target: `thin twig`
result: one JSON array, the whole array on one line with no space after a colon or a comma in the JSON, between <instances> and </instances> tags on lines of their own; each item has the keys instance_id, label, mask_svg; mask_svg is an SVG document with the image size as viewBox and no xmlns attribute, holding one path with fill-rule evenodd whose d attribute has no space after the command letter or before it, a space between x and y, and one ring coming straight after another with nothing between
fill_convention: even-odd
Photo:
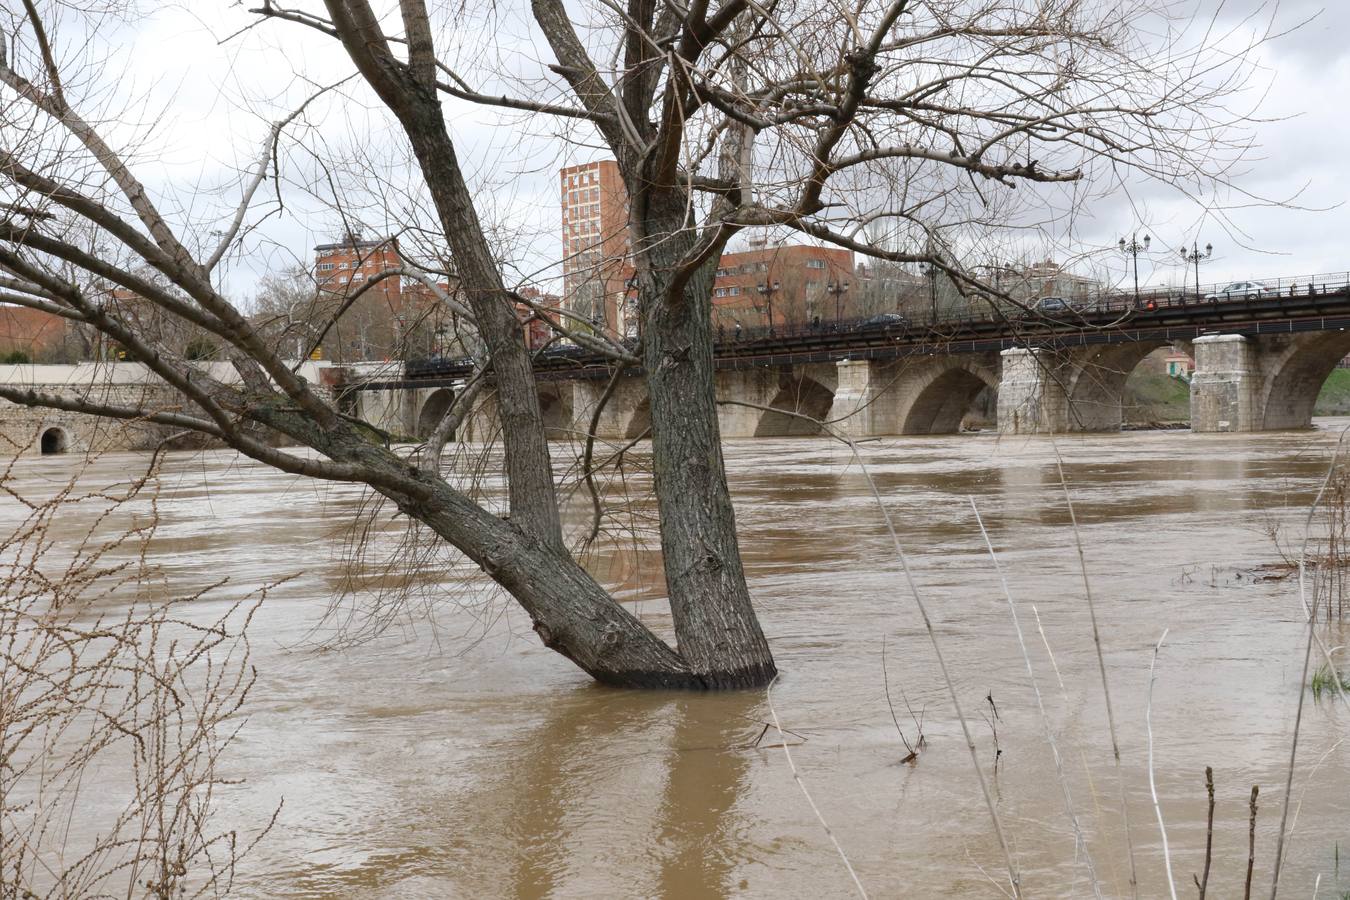
<instances>
[{"instance_id":1,"label":"thin twig","mask_svg":"<svg viewBox=\"0 0 1350 900\"><path fill-rule=\"evenodd\" d=\"M898 718L890 695L888 673L886 663L886 637L883 633L881 659L883 671L883 685L890 714L901 740L908 752L907 756L900 761L904 763L911 763L916 761L918 756L916 748L910 744L898 722ZM920 731L919 741L922 742L922 732Z\"/></svg>"},{"instance_id":2,"label":"thin twig","mask_svg":"<svg viewBox=\"0 0 1350 900\"><path fill-rule=\"evenodd\" d=\"M1251 790L1250 801L1249 832L1249 852L1246 873L1243 900L1251 900L1251 888L1255 854L1255 835L1257 812L1258 808L1257 803L1259 792L1259 786L1254 785Z\"/></svg>"},{"instance_id":3,"label":"thin twig","mask_svg":"<svg viewBox=\"0 0 1350 900\"><path fill-rule=\"evenodd\" d=\"M1205 853L1202 878L1197 882L1199 890L1199 900L1205 900L1212 859L1213 827L1215 804L1215 792L1212 766L1206 766L1205 774L1208 799L1208 809Z\"/></svg>"}]
</instances>

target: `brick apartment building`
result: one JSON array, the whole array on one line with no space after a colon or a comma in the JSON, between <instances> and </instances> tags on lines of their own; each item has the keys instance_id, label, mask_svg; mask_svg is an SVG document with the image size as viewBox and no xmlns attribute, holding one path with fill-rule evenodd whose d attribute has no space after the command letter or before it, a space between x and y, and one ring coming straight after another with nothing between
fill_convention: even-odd
<instances>
[{"instance_id":1,"label":"brick apartment building","mask_svg":"<svg viewBox=\"0 0 1350 900\"><path fill-rule=\"evenodd\" d=\"M616 161L606 160L562 168L559 173L562 222L564 302L570 311L614 335L633 336L637 334L637 308L629 284L633 271L628 223L628 198ZM745 328L769 324L771 311L774 325L797 324L848 316L853 308L850 296L853 267L852 251L799 245L761 247L722 255L713 294L714 324L732 329L738 320Z\"/></svg>"},{"instance_id":2,"label":"brick apartment building","mask_svg":"<svg viewBox=\"0 0 1350 900\"><path fill-rule=\"evenodd\" d=\"M344 313L325 348L335 361L375 360L400 357L461 356L468 352L461 339L457 313L441 301L436 292L418 279L395 274L377 276L403 267L404 261L395 239L373 240L350 234L340 241L315 246L314 273L322 307L331 315L344 299L367 287L348 312ZM536 348L545 344L553 333L528 304L517 304L517 313L526 324L526 342ZM526 285L519 293L537 305L557 308L562 300ZM458 291L458 282L454 278L438 280L439 291L452 296Z\"/></svg>"},{"instance_id":3,"label":"brick apartment building","mask_svg":"<svg viewBox=\"0 0 1350 900\"><path fill-rule=\"evenodd\" d=\"M730 330L738 323L747 328L773 325L779 328L852 317L856 304L853 252L848 250L801 245L785 245L773 247L756 247L746 251L725 253L720 257L713 288L714 326Z\"/></svg>"},{"instance_id":4,"label":"brick apartment building","mask_svg":"<svg viewBox=\"0 0 1350 900\"><path fill-rule=\"evenodd\" d=\"M318 292L317 307L310 316L316 325L336 312L344 299L364 290L337 322L324 343L324 355L338 362L346 362L394 358L408 330L406 306L412 298L404 296L402 275L380 275L403 265L396 240L368 240L358 234L348 234L336 242L316 245L313 272Z\"/></svg>"},{"instance_id":5,"label":"brick apartment building","mask_svg":"<svg viewBox=\"0 0 1350 900\"><path fill-rule=\"evenodd\" d=\"M54 361L62 355L72 331L71 324L67 319L39 310L7 303L0 303L0 363L11 357L16 360L24 359L31 362Z\"/></svg>"}]
</instances>

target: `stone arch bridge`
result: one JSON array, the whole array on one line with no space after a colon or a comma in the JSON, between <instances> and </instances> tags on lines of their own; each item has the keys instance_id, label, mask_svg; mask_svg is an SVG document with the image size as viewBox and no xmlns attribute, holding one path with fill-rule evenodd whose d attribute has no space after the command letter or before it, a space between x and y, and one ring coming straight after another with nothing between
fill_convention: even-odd
<instances>
[{"instance_id":1,"label":"stone arch bridge","mask_svg":"<svg viewBox=\"0 0 1350 900\"><path fill-rule=\"evenodd\" d=\"M1238 328L1206 334L1200 325L1121 328L1043 336L1034 347L1016 346L1010 337L941 341L874 339L865 344L762 353L752 344L739 353L718 354L716 380L721 435L731 438L816 434L825 426L852 437L958 432L979 406L996 408L997 430L1008 435L1116 430L1122 426L1125 380L1147 354L1166 345L1187 348L1197 362L1190 386L1192 430L1206 432L1307 428L1320 386L1350 349L1350 302L1343 316L1248 322ZM397 437L424 438L449 410L465 379L453 371L414 379L398 363L343 370L321 363L305 363L301 374L324 390L330 389L341 407ZM611 440L638 439L651 426L642 372L624 373L606 404L600 404L610 370L591 361L568 359L539 369L539 396L551 439L585 436L594 420L596 435ZM164 439L164 428L105 421L78 414L30 408L0 400L0 440L9 452L58 454L72 451L149 448ZM76 366L0 365L0 383L157 410L181 405L172 391L135 363L87 363ZM468 442L490 439L497 429L496 397L489 387L455 436ZM225 381L232 377L227 364L213 363L213 376Z\"/></svg>"},{"instance_id":2,"label":"stone arch bridge","mask_svg":"<svg viewBox=\"0 0 1350 900\"><path fill-rule=\"evenodd\" d=\"M1137 332L1112 341L1005 348L922 346L889 358L754 362L721 366L715 374L721 436L739 438L818 434L825 427L850 436L945 434L961 431L996 394L996 428L1004 435L1118 431L1124 422L1125 386L1130 373L1153 351L1171 346L1192 354L1197 364L1190 383L1192 430L1207 432L1308 428L1319 389L1341 358L1350 353L1350 330L1175 336ZM586 435L594 418L596 436L612 440L637 439L650 429L649 405L640 371L624 375L597 414L609 372L599 367L577 367L574 371L545 372L538 381L541 403L551 438ZM393 434L424 438L442 417L464 382L452 378L347 384L345 390L355 413ZM491 439L496 429L495 396L487 390L456 436L469 441Z\"/></svg>"}]
</instances>

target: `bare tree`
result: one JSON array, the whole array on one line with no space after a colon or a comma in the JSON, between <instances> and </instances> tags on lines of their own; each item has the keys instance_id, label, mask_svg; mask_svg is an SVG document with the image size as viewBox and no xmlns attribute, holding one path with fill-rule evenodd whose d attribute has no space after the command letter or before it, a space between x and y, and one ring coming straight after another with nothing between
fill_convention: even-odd
<instances>
[{"instance_id":1,"label":"bare tree","mask_svg":"<svg viewBox=\"0 0 1350 900\"><path fill-rule=\"evenodd\" d=\"M1035 211L1081 198L1095 169L1110 178L1124 169L1197 191L1218 175L1237 144L1223 101L1248 70L1240 54L1156 39L1158 8L1068 0L696 1L598 0L583 12L558 0L530 0L527 17L552 58L510 44L489 55L454 36L492 32L497 9L402 0L385 16L364 0L332 0L297 9L264 0L247 27L307 28L340 43L355 71L398 123L459 280L464 314L483 342L483 367L499 396L509 515L496 515L450 485L434 465L412 468L300 379L212 283L212 271L261 214L259 194L298 111L276 122L261 145L237 207L224 221L182 228L161 212L120 151L102 135L77 92L95 102L98 82L66 78L50 26L75 14L42 15L47 5L25 0L0 63L6 118L0 161L9 201L0 223L4 298L89 324L127 348L184 396L185 411L152 413L155 422L201 431L286 472L367 484L477 563L526 608L542 641L603 682L630 686L728 688L766 684L776 671L746 585L720 447L713 387L711 296L716 261L730 237L750 226L785 230L897 263L930 263L958 287L995 292L937 248L971 246L993 227L1033 227ZM577 141L600 142L617 161L629 199L629 228L647 386L661 546L678 650L645 627L586 573L565 547L543 418L513 289L484 225L443 102L468 102L562 125ZM213 382L77 285L72 270L101 278L210 333L242 377L243 389ZM140 416L141 411L0 389L9 400L116 417ZM242 424L263 424L320 453L319 459L264 447ZM596 339L586 345L630 362L629 351ZM149 264L173 289L135 274Z\"/></svg>"}]
</instances>

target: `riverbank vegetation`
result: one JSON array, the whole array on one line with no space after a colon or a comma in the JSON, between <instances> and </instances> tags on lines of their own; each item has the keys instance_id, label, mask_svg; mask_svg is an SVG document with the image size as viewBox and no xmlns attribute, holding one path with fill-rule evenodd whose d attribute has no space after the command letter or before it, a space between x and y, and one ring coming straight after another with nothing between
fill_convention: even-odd
<instances>
[{"instance_id":1,"label":"riverbank vegetation","mask_svg":"<svg viewBox=\"0 0 1350 900\"><path fill-rule=\"evenodd\" d=\"M1314 673L1310 682L1310 688L1315 699L1321 700L1324 694L1334 697L1341 693L1350 692L1350 676L1343 673L1334 672L1329 663L1319 667Z\"/></svg>"},{"instance_id":2,"label":"riverbank vegetation","mask_svg":"<svg viewBox=\"0 0 1350 900\"><path fill-rule=\"evenodd\" d=\"M250 663L246 628L262 596L226 601L204 618L193 609L229 592L221 581L165 600L148 597L166 583L147 549L158 526L156 497L159 454L153 454L124 484L108 487L56 481L43 495L19 494L0 477L0 496L9 507L0 529L0 898L126 896L162 899L228 895L238 864L272 825L253 821L243 833L218 826L218 793L229 784L221 762L243 720L242 708L257 675Z\"/></svg>"}]
</instances>

